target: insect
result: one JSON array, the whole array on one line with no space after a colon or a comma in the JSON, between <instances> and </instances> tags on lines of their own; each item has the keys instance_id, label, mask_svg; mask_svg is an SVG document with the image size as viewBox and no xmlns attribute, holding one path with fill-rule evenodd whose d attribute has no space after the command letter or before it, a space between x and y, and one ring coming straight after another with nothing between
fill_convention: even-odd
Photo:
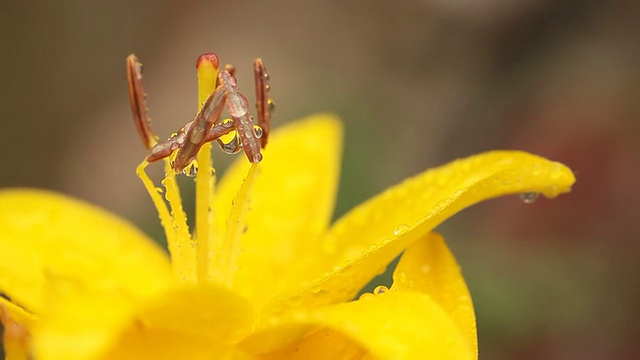
<instances>
[{"instance_id":1,"label":"insect","mask_svg":"<svg viewBox=\"0 0 640 360\"><path fill-rule=\"evenodd\" d=\"M228 64L218 73L215 90L204 102L195 117L165 141L158 141L158 137L151 128L145 103L145 94L142 84L142 66L135 55L131 54L127 59L127 71L130 101L136 127L145 147L150 151L145 160L151 163L170 156L176 152L172 158L171 167L177 173L183 172L186 167L193 162L199 150L205 143L218 140L224 151L233 154L243 149L250 162L255 163L262 161L261 149L267 145L273 102L268 96L270 87L268 83L269 78L262 60L258 58L254 62L254 72L258 126L254 125L253 118L249 112L249 104L247 98L238 90L235 77L235 68ZM213 53L205 53L200 56L196 66L203 60L209 60L217 70L220 67L217 55ZM232 132L236 131L234 137L230 142L222 142L221 137ZM221 115L225 107L232 121L221 121Z\"/></svg>"}]
</instances>

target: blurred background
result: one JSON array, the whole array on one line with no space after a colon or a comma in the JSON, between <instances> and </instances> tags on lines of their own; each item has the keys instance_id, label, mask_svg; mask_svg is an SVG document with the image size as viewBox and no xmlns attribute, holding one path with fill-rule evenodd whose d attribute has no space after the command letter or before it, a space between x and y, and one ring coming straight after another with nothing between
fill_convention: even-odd
<instances>
[{"instance_id":1,"label":"blurred background","mask_svg":"<svg viewBox=\"0 0 640 360\"><path fill-rule=\"evenodd\" d=\"M236 65L240 88L250 95L253 89L251 61L262 56L271 76L272 95L276 102L275 126L321 110L337 113L345 120L346 134L342 179L336 216L383 189L429 167L488 149L523 149L566 163L578 174L574 192L552 201L541 199L527 206L516 197L501 198L473 207L441 226L463 269L476 305L481 359L640 359L640 280L639 252L640 156L640 25L640 2L616 0L498 0L298 1L294 0L248 1L74 1L4 2L0 16L0 92L3 164L0 177L0 187L33 186L58 190L102 206L129 219L159 239L160 230L156 214L133 169L146 155L131 120L124 64L126 56L134 51L145 65L147 100L155 131L164 138L192 118L196 108L195 58L204 51L217 51L222 62ZM222 170L230 158L220 155L215 158Z\"/></svg>"}]
</instances>

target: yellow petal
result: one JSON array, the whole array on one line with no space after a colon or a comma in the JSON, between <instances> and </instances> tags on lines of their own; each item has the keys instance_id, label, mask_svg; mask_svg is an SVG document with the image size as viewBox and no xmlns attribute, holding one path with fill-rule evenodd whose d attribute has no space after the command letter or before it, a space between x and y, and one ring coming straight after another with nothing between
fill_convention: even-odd
<instances>
[{"instance_id":1,"label":"yellow petal","mask_svg":"<svg viewBox=\"0 0 640 360\"><path fill-rule=\"evenodd\" d=\"M332 215L338 178L341 147L341 125L333 115L319 114L283 127L274 132L264 153L264 159L260 164L249 200L249 208L246 217L246 230L241 239L241 254L238 262L239 268L235 276L234 288L258 303L286 289L290 289L308 279L306 268L319 250L318 239L326 229ZM220 183L219 192L216 197L216 222L217 238L223 236L232 202L237 193L242 180L248 174L249 164L243 157L230 168Z\"/></svg>"},{"instance_id":2,"label":"yellow petal","mask_svg":"<svg viewBox=\"0 0 640 360\"><path fill-rule=\"evenodd\" d=\"M0 322L3 331L2 336L2 345L5 355L5 360L20 360L29 358L30 339L30 335L27 329L28 327L27 323L13 317L7 307L13 306L13 304L3 302L5 298L0 298ZM22 309L13 309L19 312Z\"/></svg>"},{"instance_id":3,"label":"yellow petal","mask_svg":"<svg viewBox=\"0 0 640 360\"><path fill-rule=\"evenodd\" d=\"M134 307L115 309L100 299L83 302L73 301L58 307L58 312L41 325L36 334L36 354L38 359L89 359L94 358L117 359L182 359L218 358L230 350L232 345L247 334L253 321L253 311L247 301L225 288L211 285L203 285L174 288Z\"/></svg>"},{"instance_id":4,"label":"yellow petal","mask_svg":"<svg viewBox=\"0 0 640 360\"><path fill-rule=\"evenodd\" d=\"M323 359L325 354L339 355L347 358L361 354L360 350L377 359L474 359L474 352L468 346L465 336L461 333L453 319L428 295L418 293L388 292L363 300L312 309L299 309L273 321L275 325L248 338L240 345L249 352L256 353L268 352L266 358L274 354L291 354L300 349L305 352L306 359ZM278 343L278 339L290 338L309 326L319 327L320 337L314 332L287 344L283 342ZM277 343L282 346L278 349L268 348L265 344L272 346Z\"/></svg>"},{"instance_id":5,"label":"yellow petal","mask_svg":"<svg viewBox=\"0 0 640 360\"><path fill-rule=\"evenodd\" d=\"M462 333L466 335L468 345L477 355L477 332L472 300L458 264L440 234L431 233L413 244L404 252L394 272L392 291L404 291L421 292L427 294L442 307L445 312L453 319Z\"/></svg>"},{"instance_id":6,"label":"yellow petal","mask_svg":"<svg viewBox=\"0 0 640 360\"><path fill-rule=\"evenodd\" d=\"M283 295L271 303L272 311L277 312L292 306L309 306L334 303L349 300L374 276L384 270L386 265L415 240L428 233L442 222L459 211L480 201L503 195L524 192L539 192L551 198L568 191L575 180L573 173L565 166L528 153L516 151L493 151L458 160L438 168L429 170L385 191L355 208L336 222L325 237L323 244L323 261L315 261L325 265L324 269L318 269L318 279L298 291Z\"/></svg>"},{"instance_id":7,"label":"yellow petal","mask_svg":"<svg viewBox=\"0 0 640 360\"><path fill-rule=\"evenodd\" d=\"M361 359L366 355L366 350L359 344L350 339L340 332L329 328L323 328L318 330L312 331L291 344L282 347L270 352L260 355L260 360L278 360L285 359L289 360L330 359L340 359L344 360L355 359Z\"/></svg>"},{"instance_id":8,"label":"yellow petal","mask_svg":"<svg viewBox=\"0 0 640 360\"><path fill-rule=\"evenodd\" d=\"M131 301L149 296L165 286L171 278L168 258L152 241L130 224L96 207L62 195L40 190L0 190L0 265L0 291L28 312L40 315L53 298L73 297L77 294L90 294L96 297L117 297Z\"/></svg>"}]
</instances>

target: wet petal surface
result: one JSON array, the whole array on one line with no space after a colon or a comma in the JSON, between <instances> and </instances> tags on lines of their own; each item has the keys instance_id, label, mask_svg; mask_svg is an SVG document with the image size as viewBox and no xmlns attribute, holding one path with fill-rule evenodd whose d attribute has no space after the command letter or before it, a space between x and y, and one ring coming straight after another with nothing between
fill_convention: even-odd
<instances>
[{"instance_id":1,"label":"wet petal surface","mask_svg":"<svg viewBox=\"0 0 640 360\"><path fill-rule=\"evenodd\" d=\"M299 309L272 321L276 324L250 337L242 344L249 352L256 353L266 352L265 357L269 358L274 354L284 354L297 358L292 355L302 351L312 359L320 359L323 354L339 355L347 359L369 356L380 359L474 359L474 350L469 348L466 338L449 315L429 295L406 292L388 292L367 299L312 309ZM297 341L285 342L283 340L295 338L303 334Z\"/></svg>"},{"instance_id":2,"label":"wet petal surface","mask_svg":"<svg viewBox=\"0 0 640 360\"><path fill-rule=\"evenodd\" d=\"M130 224L99 208L65 196L41 190L20 190L0 190L0 273L0 291L15 303L29 312L40 315L46 311L47 303L81 294L107 298L118 298L118 301L133 302L146 298L162 289L173 281L168 256L144 234Z\"/></svg>"},{"instance_id":3,"label":"wet petal surface","mask_svg":"<svg viewBox=\"0 0 640 360\"><path fill-rule=\"evenodd\" d=\"M461 159L412 177L358 206L336 222L323 239L323 252L319 255L325 260L314 263L324 265L324 269L317 269L317 277L315 281L299 290L282 296L271 303L271 309L276 313L290 307L328 304L348 301L369 281L384 270L385 266L416 240L428 233L443 221L465 208L481 201L503 195L527 192L539 192L550 198L569 191L575 180L573 173L564 165L527 153L516 151L493 151Z\"/></svg>"},{"instance_id":4,"label":"wet petal surface","mask_svg":"<svg viewBox=\"0 0 640 360\"><path fill-rule=\"evenodd\" d=\"M124 359L136 359L145 358L162 359L191 358L195 359L222 356L231 349L232 344L249 332L253 319L253 311L247 300L223 287L210 285L175 287L147 301L131 306L110 303L94 298L74 299L65 303L59 303L54 316L47 317L37 330L35 347L37 359L85 359L89 358Z\"/></svg>"},{"instance_id":5,"label":"wet petal surface","mask_svg":"<svg viewBox=\"0 0 640 360\"><path fill-rule=\"evenodd\" d=\"M249 199L244 233L241 239L241 247L234 287L242 294L260 303L276 294L293 288L310 279L308 268L318 252L319 239L328 226L333 210L338 179L342 128L335 116L322 114L313 116L283 127L274 132L264 153L264 158L257 170ZM216 236L223 236L231 206L241 184L249 169L249 163L244 159L239 159L221 181L216 198Z\"/></svg>"},{"instance_id":6,"label":"wet petal surface","mask_svg":"<svg viewBox=\"0 0 640 360\"><path fill-rule=\"evenodd\" d=\"M463 334L466 334L468 346L477 354L477 335L476 322L473 305L470 294L460 268L443 238L439 234L431 233L417 241L404 251L393 275L393 285L390 291L409 292L420 292L428 295L443 308L443 309L454 321Z\"/></svg>"}]
</instances>

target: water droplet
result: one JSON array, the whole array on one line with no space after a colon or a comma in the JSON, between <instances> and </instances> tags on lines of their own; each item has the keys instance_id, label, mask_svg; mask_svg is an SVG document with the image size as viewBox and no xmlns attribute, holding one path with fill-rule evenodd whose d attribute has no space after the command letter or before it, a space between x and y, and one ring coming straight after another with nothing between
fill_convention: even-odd
<instances>
[{"instance_id":1,"label":"water droplet","mask_svg":"<svg viewBox=\"0 0 640 360\"><path fill-rule=\"evenodd\" d=\"M270 91L271 87L268 83L266 86L265 84L265 89L268 91Z\"/></svg>"},{"instance_id":2,"label":"water droplet","mask_svg":"<svg viewBox=\"0 0 640 360\"><path fill-rule=\"evenodd\" d=\"M256 125L254 125L254 133L256 137L257 138L261 138L263 134L263 130L260 126Z\"/></svg>"},{"instance_id":3,"label":"water droplet","mask_svg":"<svg viewBox=\"0 0 640 360\"><path fill-rule=\"evenodd\" d=\"M388 287L381 285L379 286L377 286L373 291L373 292L375 295L379 295L384 293L388 291L389 290Z\"/></svg>"},{"instance_id":4,"label":"water droplet","mask_svg":"<svg viewBox=\"0 0 640 360\"><path fill-rule=\"evenodd\" d=\"M559 179L562 175L562 166L558 163L554 163L551 167L550 171L551 179L555 180Z\"/></svg>"},{"instance_id":5,"label":"water droplet","mask_svg":"<svg viewBox=\"0 0 640 360\"><path fill-rule=\"evenodd\" d=\"M537 192L525 192L519 194L520 198L523 202L527 204L531 204L535 202L538 198L539 197L539 193Z\"/></svg>"},{"instance_id":6,"label":"water droplet","mask_svg":"<svg viewBox=\"0 0 640 360\"><path fill-rule=\"evenodd\" d=\"M196 176L198 171L198 164L196 160L192 160L183 170L183 174L187 176L188 177L192 178Z\"/></svg>"},{"instance_id":7,"label":"water droplet","mask_svg":"<svg viewBox=\"0 0 640 360\"><path fill-rule=\"evenodd\" d=\"M375 296L371 293L363 293L359 298L358 300L360 301L364 301L372 299Z\"/></svg>"},{"instance_id":8,"label":"water droplet","mask_svg":"<svg viewBox=\"0 0 640 360\"><path fill-rule=\"evenodd\" d=\"M275 103L272 99L269 99L268 102L268 108L270 113L274 113L276 108Z\"/></svg>"},{"instance_id":9,"label":"water droplet","mask_svg":"<svg viewBox=\"0 0 640 360\"><path fill-rule=\"evenodd\" d=\"M235 133L229 142L225 142L220 138L218 139L218 143L220 147L225 153L230 154L235 154L242 150L242 144L237 133Z\"/></svg>"},{"instance_id":10,"label":"water droplet","mask_svg":"<svg viewBox=\"0 0 640 360\"><path fill-rule=\"evenodd\" d=\"M162 194L164 191L164 189L160 187L156 187L156 191L160 194Z\"/></svg>"},{"instance_id":11,"label":"water droplet","mask_svg":"<svg viewBox=\"0 0 640 360\"><path fill-rule=\"evenodd\" d=\"M268 81L269 79L270 81L270 76L269 74L265 72L264 75L264 79ZM266 72L266 69L265 70Z\"/></svg>"},{"instance_id":12,"label":"water droplet","mask_svg":"<svg viewBox=\"0 0 640 360\"><path fill-rule=\"evenodd\" d=\"M369 252L373 252L377 250L378 246L376 244L372 243L370 245L369 243L368 250Z\"/></svg>"},{"instance_id":13,"label":"water droplet","mask_svg":"<svg viewBox=\"0 0 640 360\"><path fill-rule=\"evenodd\" d=\"M533 166L532 170L532 174L535 176L537 176L541 174L542 168L541 170L541 165L538 163L537 163Z\"/></svg>"},{"instance_id":14,"label":"water droplet","mask_svg":"<svg viewBox=\"0 0 640 360\"><path fill-rule=\"evenodd\" d=\"M409 225L405 224L399 224L394 230L394 235L397 236L401 235L405 233L410 229Z\"/></svg>"}]
</instances>

